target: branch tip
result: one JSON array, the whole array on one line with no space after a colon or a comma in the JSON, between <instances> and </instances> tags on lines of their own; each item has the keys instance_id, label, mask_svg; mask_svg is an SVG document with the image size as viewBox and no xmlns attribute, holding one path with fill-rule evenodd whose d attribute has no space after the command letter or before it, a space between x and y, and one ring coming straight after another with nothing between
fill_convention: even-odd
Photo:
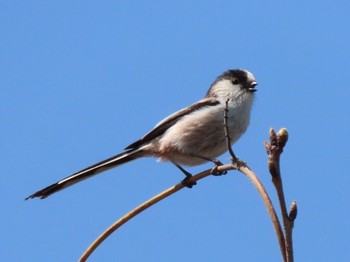
<instances>
[{"instance_id":1,"label":"branch tip","mask_svg":"<svg viewBox=\"0 0 350 262\"><path fill-rule=\"evenodd\" d=\"M290 208L289 215L288 215L290 220L293 221L296 219L298 211L297 206L297 205L296 201L293 201Z\"/></svg>"},{"instance_id":2,"label":"branch tip","mask_svg":"<svg viewBox=\"0 0 350 262\"><path fill-rule=\"evenodd\" d=\"M270 130L269 136L270 134L270 142L271 146L277 146L277 136L274 129L272 127Z\"/></svg>"},{"instance_id":3,"label":"branch tip","mask_svg":"<svg viewBox=\"0 0 350 262\"><path fill-rule=\"evenodd\" d=\"M282 130L281 128L277 134L277 144L279 148L279 150L282 150L286 144L288 140L288 132L286 128L282 128Z\"/></svg>"}]
</instances>

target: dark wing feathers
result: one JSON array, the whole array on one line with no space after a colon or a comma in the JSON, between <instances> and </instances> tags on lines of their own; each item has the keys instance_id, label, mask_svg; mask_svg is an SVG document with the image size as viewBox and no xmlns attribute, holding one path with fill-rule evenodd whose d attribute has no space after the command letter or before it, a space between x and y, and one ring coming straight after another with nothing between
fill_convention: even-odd
<instances>
[{"instance_id":1,"label":"dark wing feathers","mask_svg":"<svg viewBox=\"0 0 350 262\"><path fill-rule=\"evenodd\" d=\"M125 150L134 149L138 148L143 145L149 142L159 136L163 134L166 130L172 126L183 117L188 114L207 106L214 106L220 103L220 102L213 97L207 97L188 107L178 111L166 118L159 123L149 132L143 137L142 138L126 147Z\"/></svg>"}]
</instances>

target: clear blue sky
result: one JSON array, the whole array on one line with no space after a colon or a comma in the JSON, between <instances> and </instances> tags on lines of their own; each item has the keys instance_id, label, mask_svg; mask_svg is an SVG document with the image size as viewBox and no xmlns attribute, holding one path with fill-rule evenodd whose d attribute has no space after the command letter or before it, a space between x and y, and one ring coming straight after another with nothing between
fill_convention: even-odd
<instances>
[{"instance_id":1,"label":"clear blue sky","mask_svg":"<svg viewBox=\"0 0 350 262\"><path fill-rule=\"evenodd\" d=\"M269 127L289 129L290 138L281 162L287 202L298 200L299 212L294 233L295 261L349 261L350 176L348 167L350 142L348 137L350 108L349 97L350 46L349 17L350 5L348 1L324 1L307 3L271 1L180 1L169 3L155 1L1 1L0 10L1 164L1 261L76 261L88 245L107 227L125 213L152 196L180 181L182 174L169 163L158 163L153 159L143 159L110 171L61 192L45 200L23 201L27 195L89 165L120 152L124 147L140 137L167 115L202 98L213 80L227 68L245 68L253 72L259 83L249 129L234 147L236 154L253 168L265 184L272 197L276 199L267 169L263 140L267 140ZM90 261L280 261L279 247L272 226L258 193L244 176L234 171L223 177L208 177L191 190L186 189L147 211L122 228L102 245L92 257ZM205 165L190 169L194 174L211 166ZM222 155L221 162L229 162L228 155Z\"/></svg>"}]
</instances>

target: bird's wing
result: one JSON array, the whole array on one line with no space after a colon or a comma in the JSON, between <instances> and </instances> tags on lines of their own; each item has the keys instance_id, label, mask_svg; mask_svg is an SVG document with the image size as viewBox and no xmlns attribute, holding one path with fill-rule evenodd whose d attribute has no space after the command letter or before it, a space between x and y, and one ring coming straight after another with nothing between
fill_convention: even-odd
<instances>
[{"instance_id":1,"label":"bird's wing","mask_svg":"<svg viewBox=\"0 0 350 262\"><path fill-rule=\"evenodd\" d=\"M183 117L187 115L204 107L213 106L214 106L220 103L215 97L205 97L205 98L190 106L186 108L180 110L172 114L157 124L153 129L140 139L126 147L125 150L138 148L163 134L164 132L172 126Z\"/></svg>"}]
</instances>

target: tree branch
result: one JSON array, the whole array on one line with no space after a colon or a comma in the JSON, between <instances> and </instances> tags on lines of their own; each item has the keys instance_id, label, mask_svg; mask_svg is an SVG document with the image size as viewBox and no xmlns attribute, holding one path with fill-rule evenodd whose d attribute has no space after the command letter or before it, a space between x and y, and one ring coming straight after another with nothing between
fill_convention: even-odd
<instances>
[{"instance_id":1,"label":"tree branch","mask_svg":"<svg viewBox=\"0 0 350 262\"><path fill-rule=\"evenodd\" d=\"M103 241L115 231L131 219L155 204L169 196L184 188L183 183L179 183L171 187L159 194L150 199L126 214L113 224L94 241L86 250L81 257L79 261L84 262L97 248ZM277 235L281 250L284 248L284 242L283 233L276 213L274 209L271 201L263 185L258 178L251 169L247 166L242 166L244 167L239 167L239 171L248 177L256 187L262 198L269 214L274 227L275 231ZM189 180L189 182L195 182L200 180L210 175L211 169L207 170L193 176ZM217 171L222 172L232 170L237 170L237 165L230 163L232 164L222 165L217 167Z\"/></svg>"},{"instance_id":2,"label":"tree branch","mask_svg":"<svg viewBox=\"0 0 350 262\"><path fill-rule=\"evenodd\" d=\"M147 209L160 201L182 189L185 187L181 181L180 183L171 187L140 205L128 213L126 214L113 224L94 241L87 249L83 254L79 260L79 261L84 262L104 240L120 227L134 217ZM204 178L210 175L211 169L202 172L198 174L191 177L188 182L192 183ZM220 172L221 169L228 168L225 166L221 166L217 168Z\"/></svg>"},{"instance_id":3,"label":"tree branch","mask_svg":"<svg viewBox=\"0 0 350 262\"><path fill-rule=\"evenodd\" d=\"M285 242L286 250L285 249L287 260L289 262L294 262L293 249L292 232L294 225L294 221L297 215L297 206L296 201L293 201L290 209L289 214L287 211L285 197L284 195L282 179L280 169L280 157L286 144L288 140L288 134L287 129L283 128L276 134L274 129L270 129L270 143L265 142L265 148L267 152L269 157L268 162L268 166L270 173L272 177L272 181L276 190L280 205L281 213L283 221Z\"/></svg>"},{"instance_id":4,"label":"tree branch","mask_svg":"<svg viewBox=\"0 0 350 262\"><path fill-rule=\"evenodd\" d=\"M281 225L275 210L272 202L267 192L262 183L258 178L255 173L246 166L245 167L241 167L240 166L239 171L248 177L248 178L253 184L256 188L260 194L269 215L275 231L278 241L282 257L283 257L283 261L288 261L286 255L286 249L284 235L282 230Z\"/></svg>"}]
</instances>

